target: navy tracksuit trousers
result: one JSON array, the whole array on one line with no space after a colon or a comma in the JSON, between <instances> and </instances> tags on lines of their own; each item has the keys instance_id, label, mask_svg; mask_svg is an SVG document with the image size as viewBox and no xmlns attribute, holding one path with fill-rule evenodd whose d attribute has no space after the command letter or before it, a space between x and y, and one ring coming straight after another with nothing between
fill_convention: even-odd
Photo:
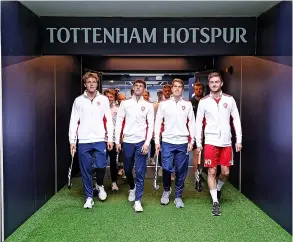
<instances>
[{"instance_id":1,"label":"navy tracksuit trousers","mask_svg":"<svg viewBox=\"0 0 293 242\"><path fill-rule=\"evenodd\" d=\"M189 144L173 144L162 142L161 148L162 146L161 154L162 158L163 178L164 191L169 191L171 184L171 175L174 171L174 167L173 165L175 162L175 176L176 174L175 183L175 198L181 198L183 193L184 185L188 170L188 166L189 156L187 149Z\"/></svg>"},{"instance_id":2,"label":"navy tracksuit trousers","mask_svg":"<svg viewBox=\"0 0 293 242\"><path fill-rule=\"evenodd\" d=\"M131 190L134 189L135 185L134 184L134 180L132 171L134 166L134 160L135 162L136 184L136 188L135 201L140 201L142 197L144 188L144 181L146 170L146 162L148 154L144 155L142 153L142 147L145 141L141 141L143 142L135 143L127 143L123 142L123 150L124 164L124 168L125 174Z\"/></svg>"},{"instance_id":3,"label":"navy tracksuit trousers","mask_svg":"<svg viewBox=\"0 0 293 242\"><path fill-rule=\"evenodd\" d=\"M106 142L96 142L94 143L78 144L78 152L80 169L84 190L86 198L90 197L93 198L93 194L92 173L92 166L96 169L96 180L98 185L102 187L105 174L107 164L106 155L107 148L106 146Z\"/></svg>"}]
</instances>

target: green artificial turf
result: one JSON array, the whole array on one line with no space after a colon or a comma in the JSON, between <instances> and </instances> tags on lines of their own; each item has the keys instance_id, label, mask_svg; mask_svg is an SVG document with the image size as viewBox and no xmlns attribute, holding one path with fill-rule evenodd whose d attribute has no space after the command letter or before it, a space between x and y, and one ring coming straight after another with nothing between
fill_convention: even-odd
<instances>
[{"instance_id":1,"label":"green artificial turf","mask_svg":"<svg viewBox=\"0 0 293 242\"><path fill-rule=\"evenodd\" d=\"M160 180L160 189L154 193L152 186L152 179L147 179L145 185L145 192L142 201L144 212L139 214L133 213L132 204L127 200L128 192L128 187L123 180L118 180L121 190L116 192L109 191L109 181L105 182L109 192L107 200L103 202L95 200L94 209L83 209L84 200L82 184L80 178L74 178L71 191L65 187L48 201L44 206L13 233L7 240L9 242L32 241L54 241L58 242L67 241L73 242L80 241L88 242L93 241L131 241L135 242L142 241L196 241L212 242L217 241L226 241L241 242L252 241L261 242L265 241L274 242L292 241L292 236L288 233L231 185L227 183L223 187L221 207L222 215L218 217L211 216L211 202L209 193L205 184L204 191L200 193L194 190L194 181L190 177L186 180L183 200L185 204L185 208L179 209L175 208L173 201L174 197L172 192L170 204L166 206L160 205L160 198L162 191L162 184Z\"/></svg>"}]
</instances>

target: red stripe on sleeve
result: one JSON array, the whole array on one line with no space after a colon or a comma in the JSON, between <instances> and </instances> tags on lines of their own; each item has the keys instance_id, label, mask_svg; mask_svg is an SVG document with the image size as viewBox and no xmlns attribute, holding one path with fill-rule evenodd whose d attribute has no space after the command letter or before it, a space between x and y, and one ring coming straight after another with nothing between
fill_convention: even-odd
<instances>
[{"instance_id":1,"label":"red stripe on sleeve","mask_svg":"<svg viewBox=\"0 0 293 242\"><path fill-rule=\"evenodd\" d=\"M189 119L187 118L186 126L189 134L188 139L188 143L192 142L191 141L190 130L189 129L188 122L189 124Z\"/></svg>"},{"instance_id":2,"label":"red stripe on sleeve","mask_svg":"<svg viewBox=\"0 0 293 242\"><path fill-rule=\"evenodd\" d=\"M76 139L78 135L79 124L80 126L80 120L78 120L77 125L78 123L76 131Z\"/></svg>"},{"instance_id":3,"label":"red stripe on sleeve","mask_svg":"<svg viewBox=\"0 0 293 242\"><path fill-rule=\"evenodd\" d=\"M126 121L126 120L124 117L122 124L122 126L120 136L120 143L122 143L122 138L123 134Z\"/></svg>"},{"instance_id":4,"label":"red stripe on sleeve","mask_svg":"<svg viewBox=\"0 0 293 242\"><path fill-rule=\"evenodd\" d=\"M107 121L106 117L104 114L103 120L105 132L106 139L107 137L108 139L107 135L108 137L107 133L108 135L107 129L107 125L106 127Z\"/></svg>"},{"instance_id":5,"label":"red stripe on sleeve","mask_svg":"<svg viewBox=\"0 0 293 242\"><path fill-rule=\"evenodd\" d=\"M161 124L160 136L164 131L164 117Z\"/></svg>"},{"instance_id":6,"label":"red stripe on sleeve","mask_svg":"<svg viewBox=\"0 0 293 242\"><path fill-rule=\"evenodd\" d=\"M230 124L233 128L235 133L236 139L236 143L238 143L237 139L235 126L233 120L234 122L234 117L233 119L232 115L230 115Z\"/></svg>"},{"instance_id":7,"label":"red stripe on sleeve","mask_svg":"<svg viewBox=\"0 0 293 242\"><path fill-rule=\"evenodd\" d=\"M149 128L148 124L148 120L146 120L146 132L145 139L147 139L148 128Z\"/></svg>"}]
</instances>

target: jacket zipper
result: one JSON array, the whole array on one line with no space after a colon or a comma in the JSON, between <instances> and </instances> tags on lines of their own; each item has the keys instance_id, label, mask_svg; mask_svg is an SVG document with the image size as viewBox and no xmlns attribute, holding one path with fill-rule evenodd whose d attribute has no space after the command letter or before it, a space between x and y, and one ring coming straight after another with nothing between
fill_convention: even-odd
<instances>
[{"instance_id":1,"label":"jacket zipper","mask_svg":"<svg viewBox=\"0 0 293 242\"><path fill-rule=\"evenodd\" d=\"M219 102L217 102L218 113L219 125L219 131L220 129L219 135L219 139L221 136L221 131L220 118L219 106Z\"/></svg>"}]
</instances>

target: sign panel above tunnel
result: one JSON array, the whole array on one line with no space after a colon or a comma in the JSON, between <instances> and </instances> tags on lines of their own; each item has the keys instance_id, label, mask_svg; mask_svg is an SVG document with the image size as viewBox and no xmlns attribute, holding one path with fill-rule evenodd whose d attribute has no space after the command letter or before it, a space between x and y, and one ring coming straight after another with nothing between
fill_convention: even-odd
<instances>
[{"instance_id":1,"label":"sign panel above tunnel","mask_svg":"<svg viewBox=\"0 0 293 242\"><path fill-rule=\"evenodd\" d=\"M42 54L47 55L94 55L157 54L201 56L218 55L255 55L256 18L147 18L113 18L75 17L41 17Z\"/></svg>"}]
</instances>

